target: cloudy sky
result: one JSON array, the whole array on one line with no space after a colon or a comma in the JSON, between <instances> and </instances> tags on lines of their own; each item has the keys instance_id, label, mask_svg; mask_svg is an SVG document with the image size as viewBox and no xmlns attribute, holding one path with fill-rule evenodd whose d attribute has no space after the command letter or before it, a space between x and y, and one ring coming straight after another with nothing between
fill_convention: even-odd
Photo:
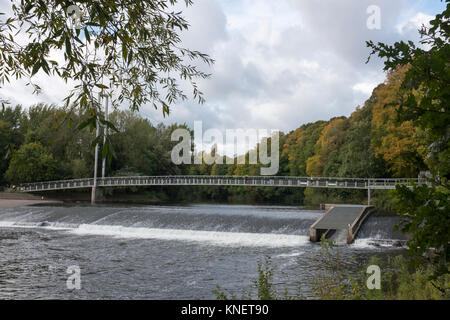
<instances>
[{"instance_id":1,"label":"cloudy sky","mask_svg":"<svg viewBox=\"0 0 450 320\"><path fill-rule=\"evenodd\" d=\"M382 63L375 58L369 64L365 64L369 51L365 44L366 39L390 43L402 39L418 40L417 28L443 10L445 4L437 0L233 0L194 0L194 5L185 10L185 16L191 25L190 30L182 35L184 46L207 53L216 61L213 67L204 69L212 74L210 79L198 81L207 101L203 106L191 100L175 105L170 116L163 119L162 113L149 106L142 106L141 114L155 123L186 123L192 127L195 120L202 120L204 128L218 128L222 130L235 128L276 129L288 132L305 123L343 115L347 116L368 98L373 88L385 78L382 68ZM44 90L40 96L32 95L31 89L18 82L0 88L1 95L25 106L38 102L60 103L66 92L62 81L41 75L38 81ZM373 13L366 10L374 4L380 9L380 29L368 29L367 22ZM6 0L0 0L4 8Z\"/></svg>"}]
</instances>

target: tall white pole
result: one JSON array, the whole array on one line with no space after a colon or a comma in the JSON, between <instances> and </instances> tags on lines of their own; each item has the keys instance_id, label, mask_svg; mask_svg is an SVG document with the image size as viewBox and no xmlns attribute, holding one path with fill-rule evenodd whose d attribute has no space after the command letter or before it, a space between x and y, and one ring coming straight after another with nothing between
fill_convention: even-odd
<instances>
[{"instance_id":1,"label":"tall white pole","mask_svg":"<svg viewBox=\"0 0 450 320\"><path fill-rule=\"evenodd\" d=\"M98 150L99 146L97 141L95 148L95 154L94 159L95 157L94 164L94 184L92 188L91 199L91 204L95 204L96 198L97 177L98 157ZM100 128L98 120L97 119L96 128L96 140L99 136L100 132ZM101 100L101 93L100 92L98 98L99 100L99 104Z\"/></svg>"},{"instance_id":2,"label":"tall white pole","mask_svg":"<svg viewBox=\"0 0 450 320\"><path fill-rule=\"evenodd\" d=\"M108 108L109 98L107 94L105 97L106 98L105 107L105 120L108 121ZM106 162L106 157L104 157L102 163L102 178L105 178ZM104 125L104 132L103 145L105 145L108 132L108 128L107 125Z\"/></svg>"}]
</instances>

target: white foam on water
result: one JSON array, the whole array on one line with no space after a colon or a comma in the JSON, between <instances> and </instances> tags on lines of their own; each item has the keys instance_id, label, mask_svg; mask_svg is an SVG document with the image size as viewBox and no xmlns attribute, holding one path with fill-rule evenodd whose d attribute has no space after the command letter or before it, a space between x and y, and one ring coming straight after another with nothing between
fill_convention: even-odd
<instances>
[{"instance_id":1,"label":"white foam on water","mask_svg":"<svg viewBox=\"0 0 450 320\"><path fill-rule=\"evenodd\" d=\"M76 225L66 225L58 223L49 223L51 224L44 226L38 224L42 223L43 222L35 223L26 222L14 221L0 221L0 228L28 228L26 229L35 228L43 228L51 230L71 230Z\"/></svg>"},{"instance_id":2,"label":"white foam on water","mask_svg":"<svg viewBox=\"0 0 450 320\"><path fill-rule=\"evenodd\" d=\"M294 252L288 253L279 254L274 257L276 258L287 258L299 256L303 254L305 252L295 251Z\"/></svg>"},{"instance_id":3,"label":"white foam on water","mask_svg":"<svg viewBox=\"0 0 450 320\"><path fill-rule=\"evenodd\" d=\"M11 221L13 222L9 221L0 221L0 227L14 227L14 224L17 222Z\"/></svg>"},{"instance_id":4,"label":"white foam on water","mask_svg":"<svg viewBox=\"0 0 450 320\"><path fill-rule=\"evenodd\" d=\"M352 247L358 249L377 248L381 247L386 248L407 248L407 246L402 242L398 240L387 239L373 238L362 238L360 239L355 239L355 240L351 246Z\"/></svg>"},{"instance_id":5,"label":"white foam on water","mask_svg":"<svg viewBox=\"0 0 450 320\"><path fill-rule=\"evenodd\" d=\"M351 247L363 249L375 247L370 243L373 242L373 239L369 238L363 238L361 239L355 239L353 243L352 242Z\"/></svg>"},{"instance_id":6,"label":"white foam on water","mask_svg":"<svg viewBox=\"0 0 450 320\"><path fill-rule=\"evenodd\" d=\"M186 241L206 243L222 246L252 246L275 247L295 247L304 245L309 243L309 238L304 236L281 234L259 233L224 232L210 231L173 229L144 228L101 225L81 224L78 228L70 230L71 233L79 235L100 235L121 238L151 239L166 240Z\"/></svg>"},{"instance_id":7,"label":"white foam on water","mask_svg":"<svg viewBox=\"0 0 450 320\"><path fill-rule=\"evenodd\" d=\"M176 229L148 228L138 227L128 227L108 225L86 224L77 225L54 222L43 225L39 225L43 222L1 221L0 222L0 228L35 228L62 231L66 231L78 235L98 235L119 238L150 239L182 241L198 242L221 246L231 246L240 247L244 246L257 247L296 247L303 246L310 243L308 236L295 235L271 233L254 233L232 232L211 231ZM356 239L350 246L355 249L397 248L401 247L405 248L405 245L398 245L398 241L387 239L376 238L362 238ZM297 251L289 253L280 254L276 257L283 258L287 258L301 255L303 252Z\"/></svg>"}]
</instances>

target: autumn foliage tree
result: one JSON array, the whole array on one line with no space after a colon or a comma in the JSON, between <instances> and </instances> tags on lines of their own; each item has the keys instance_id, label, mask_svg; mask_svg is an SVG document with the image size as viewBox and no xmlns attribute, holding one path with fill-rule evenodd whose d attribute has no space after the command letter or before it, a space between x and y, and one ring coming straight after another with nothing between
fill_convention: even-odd
<instances>
[{"instance_id":1,"label":"autumn foliage tree","mask_svg":"<svg viewBox=\"0 0 450 320\"><path fill-rule=\"evenodd\" d=\"M332 119L322 130L320 136L315 145L315 155L307 159L306 164L306 173L310 176L321 176L326 175L325 168L329 158L332 154L339 150L345 139L346 130L348 126L348 120L344 117Z\"/></svg>"},{"instance_id":2,"label":"autumn foliage tree","mask_svg":"<svg viewBox=\"0 0 450 320\"><path fill-rule=\"evenodd\" d=\"M372 110L373 116L372 120L373 130L373 134L372 145L374 146L376 154L383 158L388 164L390 173L396 177L417 177L420 171L425 169L424 160L424 147L423 130L415 125L411 120L397 121L397 113L400 108L405 93L399 89L409 67L405 66L395 71L388 74L386 82L375 89L377 98Z\"/></svg>"}]
</instances>

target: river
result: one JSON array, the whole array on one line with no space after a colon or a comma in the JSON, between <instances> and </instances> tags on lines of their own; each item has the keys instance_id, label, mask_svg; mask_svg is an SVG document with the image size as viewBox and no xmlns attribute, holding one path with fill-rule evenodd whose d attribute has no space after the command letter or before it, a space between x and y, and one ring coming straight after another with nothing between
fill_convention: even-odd
<instances>
[{"instance_id":1,"label":"river","mask_svg":"<svg viewBox=\"0 0 450 320\"><path fill-rule=\"evenodd\" d=\"M32 206L9 208L0 208L0 299L215 299L213 292L217 285L239 296L243 290L247 290L257 275L257 263L264 260L266 256L270 257L274 268L274 281L276 288L282 291L287 287L289 294L295 294L300 285L304 296L312 297L311 290L313 279L320 268L319 261L320 244L309 242L308 231L310 226L324 211L306 210L301 207L277 206L227 205L120 206L110 205L85 206L78 205ZM370 217L360 231L355 243L338 247L341 257L347 261L351 273L358 273L373 255L383 258L404 253L405 249L402 235L391 231L397 220L393 217ZM80 289L68 289L66 281L73 274L67 272L70 266L78 266L80 273Z\"/></svg>"}]
</instances>

